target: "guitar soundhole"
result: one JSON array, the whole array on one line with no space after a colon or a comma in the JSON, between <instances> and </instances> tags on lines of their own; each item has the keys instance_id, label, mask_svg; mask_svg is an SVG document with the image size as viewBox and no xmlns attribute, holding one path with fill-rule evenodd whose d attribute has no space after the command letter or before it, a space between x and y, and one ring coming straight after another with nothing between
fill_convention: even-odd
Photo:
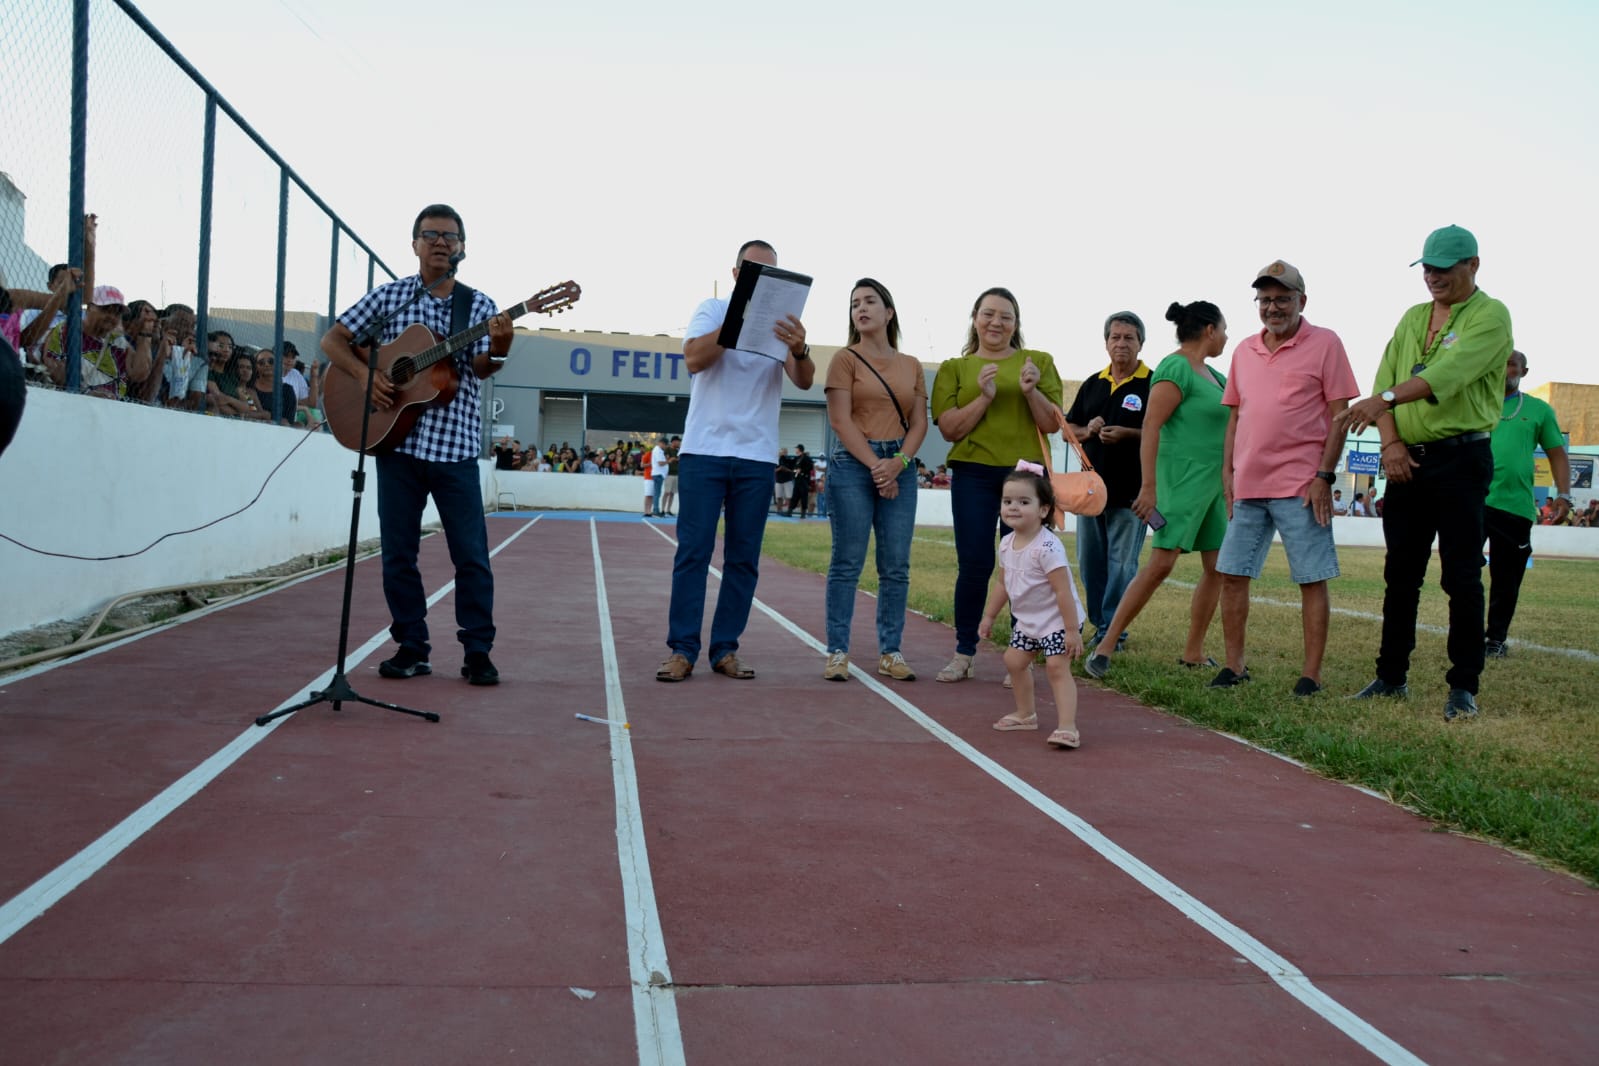
<instances>
[{"instance_id":1,"label":"guitar soundhole","mask_svg":"<svg viewBox=\"0 0 1599 1066\"><path fill-rule=\"evenodd\" d=\"M389 377L394 384L403 386L409 383L415 376L416 372L414 362L409 356L402 356L393 363L389 370Z\"/></svg>"}]
</instances>

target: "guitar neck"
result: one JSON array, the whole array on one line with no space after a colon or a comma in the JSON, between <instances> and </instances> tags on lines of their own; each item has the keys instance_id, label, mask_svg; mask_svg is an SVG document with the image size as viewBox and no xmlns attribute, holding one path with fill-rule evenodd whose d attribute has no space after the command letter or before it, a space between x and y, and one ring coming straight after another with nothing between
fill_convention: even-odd
<instances>
[{"instance_id":1,"label":"guitar neck","mask_svg":"<svg viewBox=\"0 0 1599 1066\"><path fill-rule=\"evenodd\" d=\"M487 334L491 319L487 319L446 339L412 357L416 370L420 371L440 361L449 357L480 339ZM529 301L524 301L502 312L513 321L525 315L529 309Z\"/></svg>"}]
</instances>

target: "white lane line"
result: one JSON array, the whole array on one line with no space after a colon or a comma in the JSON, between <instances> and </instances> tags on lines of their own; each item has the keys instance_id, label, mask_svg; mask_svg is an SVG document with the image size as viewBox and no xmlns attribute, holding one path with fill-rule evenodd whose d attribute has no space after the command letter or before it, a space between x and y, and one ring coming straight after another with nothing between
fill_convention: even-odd
<instances>
[{"instance_id":1,"label":"white lane line","mask_svg":"<svg viewBox=\"0 0 1599 1066\"><path fill-rule=\"evenodd\" d=\"M631 986L640 1063L650 1066L680 1066L686 1060L647 852L629 729L609 728L617 822L616 834L625 908ZM608 719L618 723L627 721L596 523L590 520L600 632L604 661Z\"/></svg>"},{"instance_id":2,"label":"white lane line","mask_svg":"<svg viewBox=\"0 0 1599 1066\"><path fill-rule=\"evenodd\" d=\"M1092 825L970 745L854 663L850 671L864 685L945 744L1068 831L1130 877L1260 969L1279 986L1381 1061L1399 1066L1424 1066L1424 1061L1320 989L1288 961L1098 831ZM753 605L817 653L825 655L826 645L757 598Z\"/></svg>"},{"instance_id":3,"label":"white lane line","mask_svg":"<svg viewBox=\"0 0 1599 1066\"><path fill-rule=\"evenodd\" d=\"M288 715L261 727L251 723L240 735L199 764L101 836L0 907L0 945L21 930L89 878L271 734L294 715ZM390 638L385 628L346 657L346 673L386 643ZM279 704L276 710L307 700L313 691L323 690L332 679L335 671L331 667L293 696ZM490 553L491 558L537 522L537 517L510 536ZM426 601L430 609L456 587L453 579Z\"/></svg>"}]
</instances>

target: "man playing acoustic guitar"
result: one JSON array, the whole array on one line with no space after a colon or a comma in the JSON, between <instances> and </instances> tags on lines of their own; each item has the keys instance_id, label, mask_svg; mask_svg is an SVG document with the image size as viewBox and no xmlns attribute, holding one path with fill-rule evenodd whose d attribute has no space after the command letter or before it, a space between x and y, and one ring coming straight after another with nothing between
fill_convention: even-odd
<instances>
[{"instance_id":1,"label":"man playing acoustic guitar","mask_svg":"<svg viewBox=\"0 0 1599 1066\"><path fill-rule=\"evenodd\" d=\"M400 648L378 668L383 677L406 678L431 673L425 593L418 566L421 518L429 494L437 506L456 573L456 617L465 654L462 674L472 685L497 685L500 676L488 656L494 642L493 587L478 466L482 435L480 382L502 368L514 337L511 322L483 292L472 292L466 323L451 324L457 282L450 277L401 312L385 326L382 344L395 340L408 326L420 323L442 338L489 319L487 335L449 357L460 385L446 405L428 407L398 446L376 456L384 592L392 620L390 633ZM367 359L352 344L374 318L395 309L451 271L464 255L464 225L456 210L437 203L423 209L413 224L413 248L419 260L419 273L378 287L340 315L320 344L336 368L364 386L368 375ZM394 406L401 388L380 368L373 383L372 406L381 412Z\"/></svg>"}]
</instances>

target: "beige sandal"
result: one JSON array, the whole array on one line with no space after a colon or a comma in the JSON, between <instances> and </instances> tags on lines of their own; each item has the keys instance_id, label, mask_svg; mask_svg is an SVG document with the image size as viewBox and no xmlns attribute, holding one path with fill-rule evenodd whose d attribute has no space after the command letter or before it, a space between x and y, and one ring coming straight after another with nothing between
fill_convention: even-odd
<instances>
[{"instance_id":1,"label":"beige sandal","mask_svg":"<svg viewBox=\"0 0 1599 1066\"><path fill-rule=\"evenodd\" d=\"M997 731L1036 731L1038 727L1036 715L1023 717L1013 712L1004 716L993 724L992 728Z\"/></svg>"},{"instance_id":2,"label":"beige sandal","mask_svg":"<svg viewBox=\"0 0 1599 1066\"><path fill-rule=\"evenodd\" d=\"M1056 729L1048 738L1046 742L1050 746L1063 749L1076 749L1080 747L1080 737L1078 731L1074 729Z\"/></svg>"},{"instance_id":3,"label":"beige sandal","mask_svg":"<svg viewBox=\"0 0 1599 1066\"><path fill-rule=\"evenodd\" d=\"M957 652L949 662L935 676L935 680L939 682L951 683L973 678L975 677L975 669L974 656Z\"/></svg>"}]
</instances>

